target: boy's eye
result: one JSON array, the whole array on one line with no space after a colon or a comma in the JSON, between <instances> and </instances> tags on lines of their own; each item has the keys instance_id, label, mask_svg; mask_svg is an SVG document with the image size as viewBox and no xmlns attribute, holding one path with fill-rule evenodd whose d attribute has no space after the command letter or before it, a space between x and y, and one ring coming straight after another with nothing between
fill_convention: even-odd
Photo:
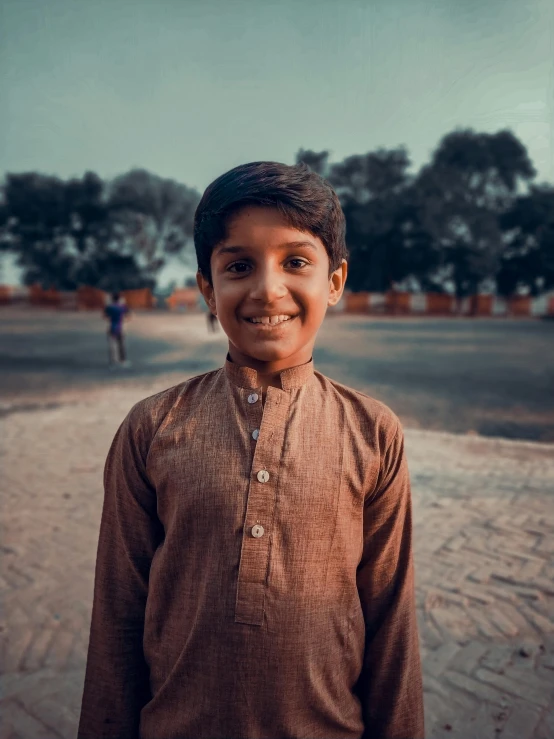
<instances>
[{"instance_id":1,"label":"boy's eye","mask_svg":"<svg viewBox=\"0 0 554 739\"><path fill-rule=\"evenodd\" d=\"M245 262L233 262L227 269L232 272L239 273L244 273L245 269L251 266ZM294 258L289 260L286 264L290 265L296 270L300 269L307 265L307 263L304 259Z\"/></svg>"},{"instance_id":2,"label":"boy's eye","mask_svg":"<svg viewBox=\"0 0 554 739\"><path fill-rule=\"evenodd\" d=\"M244 271L240 269L236 270L233 270L233 268L249 267L248 266L245 262L235 262L230 265L229 264L228 270L231 271L235 271L240 272Z\"/></svg>"}]
</instances>

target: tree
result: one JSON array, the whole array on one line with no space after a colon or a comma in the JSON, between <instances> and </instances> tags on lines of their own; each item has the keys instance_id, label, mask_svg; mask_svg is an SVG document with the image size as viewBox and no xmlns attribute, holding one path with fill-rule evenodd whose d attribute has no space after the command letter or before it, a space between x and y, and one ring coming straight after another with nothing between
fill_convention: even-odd
<instances>
[{"instance_id":1,"label":"tree","mask_svg":"<svg viewBox=\"0 0 554 739\"><path fill-rule=\"evenodd\" d=\"M320 152L316 152L309 150L300 149L296 155L296 163L305 163L315 172L325 178L327 175L329 163L328 161L329 157L329 151L325 150Z\"/></svg>"},{"instance_id":2,"label":"tree","mask_svg":"<svg viewBox=\"0 0 554 739\"><path fill-rule=\"evenodd\" d=\"M524 146L510 131L501 131L494 134L476 133L471 130L459 130L445 136L434 153L430 164L422 168L414 184L414 192L423 213L423 227L431 234L440 258L438 268L453 284L457 298L476 292L485 279L493 279L499 270L504 241L499 219L510 205L520 188L534 176L535 172Z\"/></svg>"},{"instance_id":3,"label":"tree","mask_svg":"<svg viewBox=\"0 0 554 739\"><path fill-rule=\"evenodd\" d=\"M164 264L164 257L169 254L181 256L186 262L189 255L185 251L193 234L194 213L200 197L197 191L170 179L165 179L141 169L135 169L116 178L108 187L108 206L120 238L133 244L137 258L147 272L154 273Z\"/></svg>"},{"instance_id":4,"label":"tree","mask_svg":"<svg viewBox=\"0 0 554 739\"><path fill-rule=\"evenodd\" d=\"M116 179L109 187L94 173L88 172L81 178L64 181L59 178L36 173L8 174L3 187L0 208L0 248L14 252L24 272L24 279L27 284L38 283L60 289L73 289L81 283L109 290L151 286L155 283L155 275L163 264L165 254L181 254L192 234L194 212L199 196L195 191L170 180L165 180L142 170L135 170Z\"/></svg>"},{"instance_id":5,"label":"tree","mask_svg":"<svg viewBox=\"0 0 554 739\"><path fill-rule=\"evenodd\" d=\"M400 192L408 183L408 170L411 162L405 147L399 147L395 149L381 149L361 155L353 155L346 158L342 162L331 165L328 178L344 204L354 204L362 205L376 198L387 198Z\"/></svg>"},{"instance_id":6,"label":"tree","mask_svg":"<svg viewBox=\"0 0 554 739\"><path fill-rule=\"evenodd\" d=\"M80 229L86 218L86 213L78 213L79 208L69 195L75 196L78 189L74 180L70 189L60 178L32 173L8 174L3 189L3 224L1 241L4 249L16 252L18 265L23 268L25 282L29 284L39 281L45 285L63 289L71 289L74 285L78 247L71 234ZM81 184L88 189L91 202L96 199L97 191L101 186L99 179L93 173L87 173ZM86 249L87 242L86 237L78 243L82 251ZM99 215L90 213L92 220Z\"/></svg>"},{"instance_id":7,"label":"tree","mask_svg":"<svg viewBox=\"0 0 554 739\"><path fill-rule=\"evenodd\" d=\"M130 247L119 238L105 198L104 183L95 173L88 172L81 178L64 181L59 178L31 172L19 174L8 174L2 189L2 202L0 220L0 246L16 254L18 265L23 268L25 284L39 283L44 286L65 290L75 289L81 283L108 289L121 289L151 285L153 280L138 264Z\"/></svg>"},{"instance_id":8,"label":"tree","mask_svg":"<svg viewBox=\"0 0 554 739\"><path fill-rule=\"evenodd\" d=\"M385 291L411 274L424 281L428 272L436 266L437 260L429 235L423 226L420 210L411 197L409 169L410 161L405 147L382 149L362 155L351 155L339 163L330 164L328 150L318 152L300 149L296 156L296 161L305 163L313 170L328 179L338 194L346 218L346 234L350 264L348 286L354 290Z\"/></svg>"},{"instance_id":9,"label":"tree","mask_svg":"<svg viewBox=\"0 0 554 739\"><path fill-rule=\"evenodd\" d=\"M141 268L133 254L128 254L110 248L97 250L93 258L82 264L78 274L78 284L93 286L109 292L142 288L152 288L156 285L154 276Z\"/></svg>"},{"instance_id":10,"label":"tree","mask_svg":"<svg viewBox=\"0 0 554 739\"><path fill-rule=\"evenodd\" d=\"M411 178L408 173L410 162L406 149L400 147L391 150L382 149L362 155L349 156L342 162L331 165L328 171L328 178L338 194L345 214L347 229L347 242L350 254L350 266L348 284L353 290L386 291L409 276L423 278L437 261L429 236L423 226L420 212L411 195Z\"/></svg>"},{"instance_id":11,"label":"tree","mask_svg":"<svg viewBox=\"0 0 554 739\"><path fill-rule=\"evenodd\" d=\"M534 295L554 287L554 187L550 185L531 186L529 193L517 197L500 219L500 224L506 238L506 248L503 254L497 280L498 291L505 296L511 295L519 288L525 288Z\"/></svg>"}]
</instances>

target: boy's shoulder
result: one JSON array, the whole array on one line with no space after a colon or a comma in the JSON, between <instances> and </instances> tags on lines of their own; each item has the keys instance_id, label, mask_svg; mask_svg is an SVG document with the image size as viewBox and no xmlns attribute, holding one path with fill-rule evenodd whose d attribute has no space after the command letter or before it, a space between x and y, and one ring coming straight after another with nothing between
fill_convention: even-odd
<instances>
[{"instance_id":1,"label":"boy's shoulder","mask_svg":"<svg viewBox=\"0 0 554 739\"><path fill-rule=\"evenodd\" d=\"M313 371L321 385L324 393L333 394L345 409L345 424L360 424L364 426L368 423L390 434L394 434L401 430L401 424L398 417L389 406L364 392L339 382L317 371Z\"/></svg>"},{"instance_id":2,"label":"boy's shoulder","mask_svg":"<svg viewBox=\"0 0 554 739\"><path fill-rule=\"evenodd\" d=\"M170 413L183 399L191 389L208 382L221 372L221 368L186 379L182 382L147 397L137 402L130 410L125 420L132 430L142 429L144 431L150 430L154 434Z\"/></svg>"}]
</instances>

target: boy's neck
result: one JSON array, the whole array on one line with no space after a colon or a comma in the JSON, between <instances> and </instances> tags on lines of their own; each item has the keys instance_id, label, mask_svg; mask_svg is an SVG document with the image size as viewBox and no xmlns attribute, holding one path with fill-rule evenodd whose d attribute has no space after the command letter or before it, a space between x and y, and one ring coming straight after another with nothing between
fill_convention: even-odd
<instances>
[{"instance_id":1,"label":"boy's neck","mask_svg":"<svg viewBox=\"0 0 554 739\"><path fill-rule=\"evenodd\" d=\"M257 372L260 385L262 392L262 398L265 399L268 387L282 388L280 376L282 372L293 367L302 365L308 362L312 359L311 347L305 352L305 356L296 355L295 357L288 361L273 363L265 363L248 356L244 355L233 346L229 344L228 357L235 364L253 369Z\"/></svg>"}]
</instances>

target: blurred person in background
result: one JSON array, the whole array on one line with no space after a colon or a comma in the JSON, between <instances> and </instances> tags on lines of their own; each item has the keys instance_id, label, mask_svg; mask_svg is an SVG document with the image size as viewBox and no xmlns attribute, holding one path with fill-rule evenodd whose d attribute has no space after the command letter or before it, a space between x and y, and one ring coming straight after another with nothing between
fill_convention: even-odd
<instances>
[{"instance_id":1,"label":"blurred person in background","mask_svg":"<svg viewBox=\"0 0 554 739\"><path fill-rule=\"evenodd\" d=\"M218 320L216 315L210 310L208 310L207 315L208 323L208 327L211 332L216 332L218 329Z\"/></svg>"},{"instance_id":2,"label":"blurred person in background","mask_svg":"<svg viewBox=\"0 0 554 739\"><path fill-rule=\"evenodd\" d=\"M108 332L109 366L112 368L118 365L125 367L131 366L126 356L125 339L123 328L124 320L129 317L129 310L124 299L119 292L114 292L104 309L104 316L109 323Z\"/></svg>"}]
</instances>

